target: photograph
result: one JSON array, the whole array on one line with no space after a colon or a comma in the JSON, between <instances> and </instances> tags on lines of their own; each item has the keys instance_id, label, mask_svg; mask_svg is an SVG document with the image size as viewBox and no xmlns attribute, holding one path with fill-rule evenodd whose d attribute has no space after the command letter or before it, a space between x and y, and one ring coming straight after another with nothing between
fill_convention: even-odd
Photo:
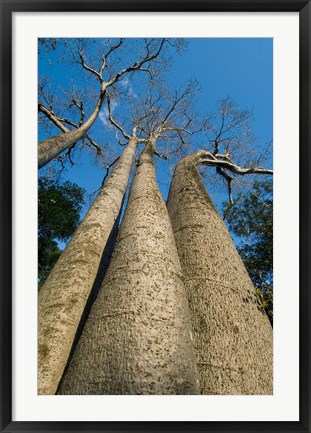
<instances>
[{"instance_id":1,"label":"photograph","mask_svg":"<svg viewBox=\"0 0 311 433\"><path fill-rule=\"evenodd\" d=\"M178 432L239 433L310 432L310 211L310 66L311 0L205 0L201 2L112 1L0 0L1 55L0 232L0 383L0 433L86 432L91 433L169 433Z\"/></svg>"},{"instance_id":2,"label":"photograph","mask_svg":"<svg viewBox=\"0 0 311 433\"><path fill-rule=\"evenodd\" d=\"M38 395L273 395L273 38L124 38L38 38Z\"/></svg>"}]
</instances>

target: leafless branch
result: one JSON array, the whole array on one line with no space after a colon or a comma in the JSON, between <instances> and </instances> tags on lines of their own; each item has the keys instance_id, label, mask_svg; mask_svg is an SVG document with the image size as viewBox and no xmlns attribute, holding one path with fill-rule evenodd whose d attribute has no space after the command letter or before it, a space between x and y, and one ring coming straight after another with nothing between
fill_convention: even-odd
<instances>
[{"instance_id":1,"label":"leafless branch","mask_svg":"<svg viewBox=\"0 0 311 433\"><path fill-rule=\"evenodd\" d=\"M226 173L222 168L218 167L216 167L216 172L224 178L227 184L228 196L230 204L233 204L232 190L232 186L231 183L233 179L233 178Z\"/></svg>"},{"instance_id":2,"label":"leafless branch","mask_svg":"<svg viewBox=\"0 0 311 433\"><path fill-rule=\"evenodd\" d=\"M212 153L217 154L223 150L227 153L232 153L237 150L241 151L243 148L247 149L247 153L249 154L250 145L254 140L254 136L250 128L250 122L253 116L252 110L242 110L238 108L233 100L229 97L225 98L225 99L218 101L218 112L206 118L205 133L210 145L213 149Z\"/></svg>"},{"instance_id":3,"label":"leafless branch","mask_svg":"<svg viewBox=\"0 0 311 433\"><path fill-rule=\"evenodd\" d=\"M101 147L88 135L90 134L86 134L85 137L85 138L90 144L92 146L96 149L98 155L102 155L103 151Z\"/></svg>"},{"instance_id":4,"label":"leafless branch","mask_svg":"<svg viewBox=\"0 0 311 433\"><path fill-rule=\"evenodd\" d=\"M49 110L52 111L53 111L53 99L54 99L53 95L49 92L45 90L45 88L48 84L50 80L46 77L44 77L39 81L38 86L38 92L44 102L49 106Z\"/></svg>"},{"instance_id":5,"label":"leafless branch","mask_svg":"<svg viewBox=\"0 0 311 433\"><path fill-rule=\"evenodd\" d=\"M147 46L147 55L141 60L136 62L130 66L126 68L121 70L108 82L107 83L107 87L111 86L112 85L117 82L120 78L120 77L126 73L132 72L137 70L141 70L142 66L158 57L166 40L164 37L161 41L159 46L155 53L153 54L150 53Z\"/></svg>"},{"instance_id":6,"label":"leafless branch","mask_svg":"<svg viewBox=\"0 0 311 433\"><path fill-rule=\"evenodd\" d=\"M61 165L62 166L61 171L65 170L64 161L67 157L72 167L74 164L74 162L73 162L71 157L71 153L74 147L75 146L70 146L67 150L63 155L59 155L56 159Z\"/></svg>"},{"instance_id":7,"label":"leafless branch","mask_svg":"<svg viewBox=\"0 0 311 433\"><path fill-rule=\"evenodd\" d=\"M65 123L75 128L77 128L80 126L75 123L65 118L60 117L56 116L53 112L47 109L43 104L39 103L38 106L38 111L42 112L45 115L60 129L64 132L70 131L65 126L61 123ZM88 133L85 134L85 139L87 139L92 146L96 148L98 154L100 155L102 154L102 150L100 146L90 137Z\"/></svg>"},{"instance_id":8,"label":"leafless branch","mask_svg":"<svg viewBox=\"0 0 311 433\"><path fill-rule=\"evenodd\" d=\"M160 158L167 160L168 158L167 156L160 153L154 148L154 149L153 153Z\"/></svg>"},{"instance_id":9,"label":"leafless branch","mask_svg":"<svg viewBox=\"0 0 311 433\"><path fill-rule=\"evenodd\" d=\"M79 127L83 124L86 117L86 115L84 111L83 102L81 101L77 101L74 97L71 102L70 107L72 106L76 106L79 110L81 115L79 123Z\"/></svg>"},{"instance_id":10,"label":"leafless branch","mask_svg":"<svg viewBox=\"0 0 311 433\"><path fill-rule=\"evenodd\" d=\"M91 197L95 195L103 186L105 182L109 175L110 170L115 164L119 159L120 157L119 155L112 163L108 164L105 165L106 171L106 172L102 181L101 185L97 190L93 191L90 195Z\"/></svg>"},{"instance_id":11,"label":"leafless branch","mask_svg":"<svg viewBox=\"0 0 311 433\"><path fill-rule=\"evenodd\" d=\"M120 38L120 39L119 43L115 45L110 47L106 54L103 55L102 60L102 64L99 70L99 75L102 77L103 72L106 66L107 60L110 54L114 51L120 47L123 42L123 38Z\"/></svg>"},{"instance_id":12,"label":"leafless branch","mask_svg":"<svg viewBox=\"0 0 311 433\"><path fill-rule=\"evenodd\" d=\"M120 156L118 156L113 162L108 165L106 165L106 173L103 179L101 187L102 186L103 186L109 174L110 169L112 168L115 163L119 160Z\"/></svg>"},{"instance_id":13,"label":"leafless branch","mask_svg":"<svg viewBox=\"0 0 311 433\"><path fill-rule=\"evenodd\" d=\"M111 105L110 96L108 92L106 94L107 100L108 114L110 122L121 132L125 139L129 140L131 138L129 134L127 134L125 130L116 122L112 116L111 109Z\"/></svg>"},{"instance_id":14,"label":"leafless branch","mask_svg":"<svg viewBox=\"0 0 311 433\"><path fill-rule=\"evenodd\" d=\"M79 54L80 62L83 68L88 71L95 75L97 79L98 79L101 84L103 81L101 74L94 69L87 65L86 65L84 57L83 58L84 49L82 49L77 53Z\"/></svg>"},{"instance_id":15,"label":"leafless branch","mask_svg":"<svg viewBox=\"0 0 311 433\"><path fill-rule=\"evenodd\" d=\"M38 111L41 112L47 117L60 129L64 132L70 131L69 130L69 129L64 126L61 122L61 120L56 117L52 111L46 108L43 104L39 103L38 104Z\"/></svg>"},{"instance_id":16,"label":"leafless branch","mask_svg":"<svg viewBox=\"0 0 311 433\"><path fill-rule=\"evenodd\" d=\"M231 205L233 204L232 187L232 180L238 180L239 176L243 176L247 174L273 175L273 170L267 169L262 168L257 166L253 166L245 168L241 167L233 162L228 155L224 154L215 154L211 152L204 149L193 153L187 156L182 160L186 163L190 162L196 165L200 164L213 167L216 167L216 173L220 175L225 181L227 186L229 201ZM228 173L229 171L233 176ZM240 175L236 176L233 175Z\"/></svg>"},{"instance_id":17,"label":"leafless branch","mask_svg":"<svg viewBox=\"0 0 311 433\"><path fill-rule=\"evenodd\" d=\"M237 165L230 160L230 158L225 155L214 154L205 150L198 152L200 155L197 163L211 166L215 166L219 167L223 169L227 169L236 174L242 175L249 174L266 174L273 175L273 170L260 168L261 167L255 167L243 168Z\"/></svg>"}]
</instances>

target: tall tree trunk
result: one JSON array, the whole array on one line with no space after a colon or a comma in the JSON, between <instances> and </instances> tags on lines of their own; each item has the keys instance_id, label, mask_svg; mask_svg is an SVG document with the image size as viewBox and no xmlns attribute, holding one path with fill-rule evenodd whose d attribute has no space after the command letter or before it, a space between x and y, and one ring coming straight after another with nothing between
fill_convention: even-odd
<instances>
[{"instance_id":1,"label":"tall tree trunk","mask_svg":"<svg viewBox=\"0 0 311 433\"><path fill-rule=\"evenodd\" d=\"M77 343L82 333L92 305L96 299L100 288L109 265L112 253L114 249L116 238L119 228L123 205L124 200L123 200L120 211L109 237L106 242L106 245L101 258L96 276L82 315L79 323L67 362L67 364L64 371L66 371L67 366L69 363L74 352Z\"/></svg>"},{"instance_id":2,"label":"tall tree trunk","mask_svg":"<svg viewBox=\"0 0 311 433\"><path fill-rule=\"evenodd\" d=\"M72 130L65 132L64 128L60 122L59 127L64 130L64 133L59 134L42 141L38 142L38 167L39 169L58 156L62 152L74 144L80 139L84 137L84 136L91 127L95 121L99 113L103 103L105 96L105 87L102 86L98 100L93 112L92 113L85 123L81 125L78 129Z\"/></svg>"},{"instance_id":3,"label":"tall tree trunk","mask_svg":"<svg viewBox=\"0 0 311 433\"><path fill-rule=\"evenodd\" d=\"M140 156L139 163L131 188L128 203L118 236L114 253L98 296L94 303L73 357L60 385L59 394L134 394L138 395L159 394L197 394L196 368L191 333L189 311L178 256L166 207L156 182L153 160L153 147L150 142Z\"/></svg>"},{"instance_id":4,"label":"tall tree trunk","mask_svg":"<svg viewBox=\"0 0 311 433\"><path fill-rule=\"evenodd\" d=\"M185 277L185 284L189 300L197 359L200 388L201 394L272 394L272 328L266 315L258 306L256 292L228 231L222 219L208 195L196 166L199 154L194 154L183 159L177 166L174 173L167 204L182 267Z\"/></svg>"},{"instance_id":5,"label":"tall tree trunk","mask_svg":"<svg viewBox=\"0 0 311 433\"><path fill-rule=\"evenodd\" d=\"M80 320L95 279L103 252L120 210L127 185L135 153L137 142L137 138L132 138L122 154L110 176L102 188L87 214L58 260L54 268L39 292L38 329L39 336L38 345L38 354L39 394L55 394L66 364L77 329Z\"/></svg>"}]
</instances>

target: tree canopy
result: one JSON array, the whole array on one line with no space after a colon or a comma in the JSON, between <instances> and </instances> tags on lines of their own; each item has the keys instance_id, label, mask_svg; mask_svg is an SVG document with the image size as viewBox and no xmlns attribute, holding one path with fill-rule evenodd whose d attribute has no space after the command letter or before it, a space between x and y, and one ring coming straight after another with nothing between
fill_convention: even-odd
<instances>
[{"instance_id":1,"label":"tree canopy","mask_svg":"<svg viewBox=\"0 0 311 433\"><path fill-rule=\"evenodd\" d=\"M40 177L38 187L38 277L40 286L43 284L53 266L61 253L61 248L60 250L56 241L67 241L77 227L80 220L80 214L84 200L84 190L79 186L68 181L62 184L57 184L44 177Z\"/></svg>"},{"instance_id":2,"label":"tree canopy","mask_svg":"<svg viewBox=\"0 0 311 433\"><path fill-rule=\"evenodd\" d=\"M249 191L239 194L235 200L234 204L224 203L224 213L229 229L237 238L237 247L252 280L254 285L258 290L262 305L272 322L273 316L273 185L271 180L258 181L257 179Z\"/></svg>"}]
</instances>

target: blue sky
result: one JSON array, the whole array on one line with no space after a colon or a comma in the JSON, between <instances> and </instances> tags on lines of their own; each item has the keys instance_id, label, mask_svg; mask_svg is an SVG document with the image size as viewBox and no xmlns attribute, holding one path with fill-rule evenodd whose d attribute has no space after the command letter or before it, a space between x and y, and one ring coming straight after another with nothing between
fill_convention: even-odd
<instances>
[{"instance_id":1,"label":"blue sky","mask_svg":"<svg viewBox=\"0 0 311 433\"><path fill-rule=\"evenodd\" d=\"M187 52L182 56L175 59L171 75L180 77L180 81L192 77L197 78L201 86L201 93L199 97L199 103L202 108L206 107L210 112L214 109L216 100L229 95L237 102L239 106L253 108L255 117L254 132L260 141L270 140L272 136L272 84L273 72L272 68L273 54L273 40L269 38L219 38L217 39L190 39Z\"/></svg>"},{"instance_id":2,"label":"blue sky","mask_svg":"<svg viewBox=\"0 0 311 433\"><path fill-rule=\"evenodd\" d=\"M172 87L182 85L190 79L195 79L199 82L200 88L196 103L196 110L200 113L210 113L214 111L218 100L229 96L234 99L239 107L253 109L254 119L252 126L257 141L253 145L260 148L272 140L273 133L272 129L273 119L272 115L273 107L272 101L273 93L273 40L265 38L216 38L193 38L187 40L188 44L186 52L182 55L174 55L172 66L167 75L167 82ZM64 66L63 62L58 60L60 54L57 50L44 56L39 56L39 77L43 75L52 77L51 87L55 86L56 94L60 89L74 85L78 87L83 82L84 87L93 77L83 78L77 66L73 69L68 65ZM75 167L69 167L62 175L63 180L69 179L85 189L89 193L96 191L100 186L104 174L102 169L94 166L93 161L88 153L85 151L75 158ZM170 161L161 161L156 161L157 175L160 189L165 199L167 197L171 174ZM90 132L104 142L107 141L117 155L123 149L117 144L111 144L112 140L111 135L104 127L104 111ZM218 190L217 194L211 191L214 200L218 206L226 197L226 192ZM265 164L266 168L272 168L272 159ZM39 140L44 136L39 130ZM53 134L60 132L53 128ZM132 92L134 87L128 87ZM86 211L89 203L84 210Z\"/></svg>"}]
</instances>

